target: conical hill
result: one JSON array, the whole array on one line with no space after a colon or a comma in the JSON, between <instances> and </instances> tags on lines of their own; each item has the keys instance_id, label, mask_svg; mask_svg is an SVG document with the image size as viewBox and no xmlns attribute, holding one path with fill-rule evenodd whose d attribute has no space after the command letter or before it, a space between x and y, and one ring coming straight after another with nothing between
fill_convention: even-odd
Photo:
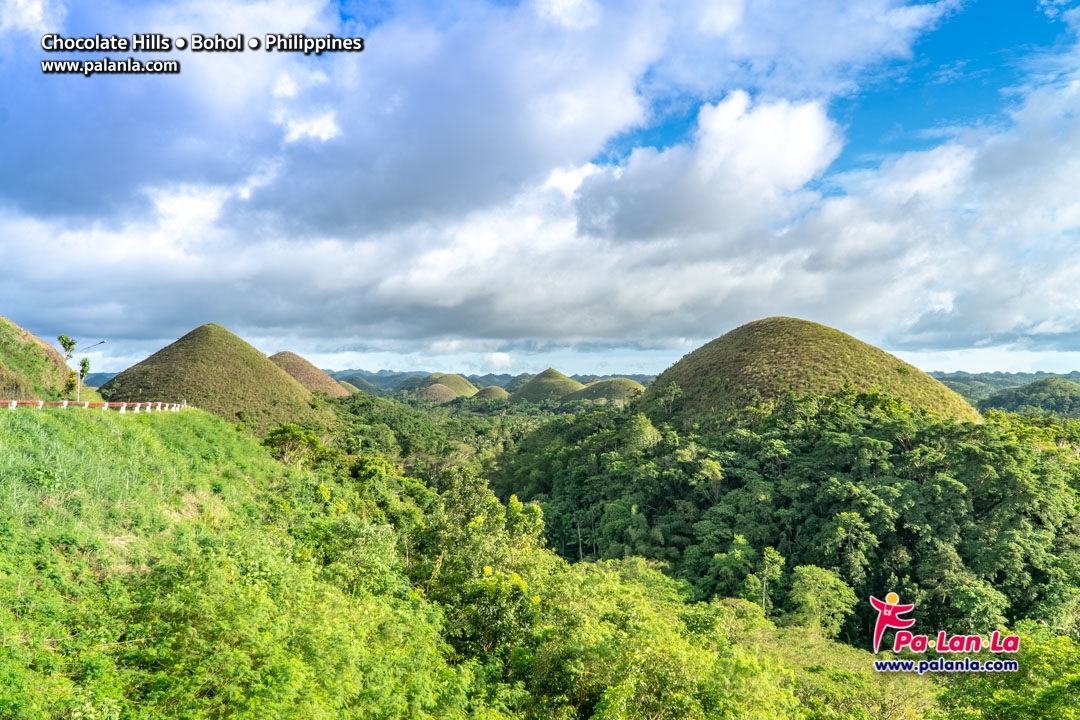
<instances>
[{"instance_id":1,"label":"conical hill","mask_svg":"<svg viewBox=\"0 0 1080 720\"><path fill-rule=\"evenodd\" d=\"M691 416L726 415L759 402L778 399L792 392L797 396L838 391L848 384L861 391L879 390L899 397L912 407L964 421L980 421L979 413L957 394L917 368L882 350L835 329L812 322L786 317L772 317L743 325L697 349L669 368L652 383L643 398L646 408L657 408L664 403L663 395L671 382L675 382L683 394L675 403L678 410Z\"/></svg>"},{"instance_id":2,"label":"conical hill","mask_svg":"<svg viewBox=\"0 0 1080 720\"><path fill-rule=\"evenodd\" d=\"M330 376L304 358L287 350L271 355L268 359L283 370L303 386L312 392L324 392L330 397L343 397L349 395L349 391Z\"/></svg>"},{"instance_id":3,"label":"conical hill","mask_svg":"<svg viewBox=\"0 0 1080 720\"><path fill-rule=\"evenodd\" d=\"M591 400L599 402L609 402L619 404L624 404L644 392L645 388L639 383L629 378L610 378L589 383L583 388L565 397L566 401L582 400Z\"/></svg>"},{"instance_id":4,"label":"conical hill","mask_svg":"<svg viewBox=\"0 0 1080 720\"><path fill-rule=\"evenodd\" d=\"M256 349L220 325L208 324L197 328L175 342L113 378L101 388L102 395L112 401L156 401L179 402L183 401L234 422L241 421L260 436L282 423L325 422L328 413L311 408L311 393Z\"/></svg>"},{"instance_id":5,"label":"conical hill","mask_svg":"<svg viewBox=\"0 0 1080 720\"><path fill-rule=\"evenodd\" d=\"M536 403L554 399L561 399L585 387L584 385L556 370L549 368L531 379L511 394L511 401L526 401Z\"/></svg>"}]
</instances>

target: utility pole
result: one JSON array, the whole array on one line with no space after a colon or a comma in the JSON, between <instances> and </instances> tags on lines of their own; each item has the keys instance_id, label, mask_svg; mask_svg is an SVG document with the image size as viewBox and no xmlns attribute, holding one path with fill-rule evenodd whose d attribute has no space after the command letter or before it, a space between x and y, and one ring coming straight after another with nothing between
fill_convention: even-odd
<instances>
[{"instance_id":1,"label":"utility pole","mask_svg":"<svg viewBox=\"0 0 1080 720\"><path fill-rule=\"evenodd\" d=\"M77 392L77 402L81 401L81 384L84 376L88 374L89 367L89 363L88 359L84 357L81 361L78 375ZM80 350L84 352L89 349L105 343L106 339L85 347Z\"/></svg>"}]
</instances>

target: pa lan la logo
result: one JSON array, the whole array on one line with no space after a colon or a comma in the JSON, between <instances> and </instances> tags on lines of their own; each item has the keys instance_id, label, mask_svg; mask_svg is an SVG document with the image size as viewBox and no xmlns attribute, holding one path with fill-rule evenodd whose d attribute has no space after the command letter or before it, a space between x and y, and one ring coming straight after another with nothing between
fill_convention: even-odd
<instances>
[{"instance_id":1,"label":"pa lan la logo","mask_svg":"<svg viewBox=\"0 0 1080 720\"><path fill-rule=\"evenodd\" d=\"M977 635L951 635L944 631L939 631L933 639L928 635L911 633L909 629L915 624L915 619L902 617L914 609L915 603L901 604L899 596L894 592L889 592L883 601L871 595L870 603L878 612L874 633L874 653L878 654L885 629L896 629L892 650L896 652L906 649L916 653L922 653L928 650L935 650L940 653L970 652L978 652L984 649L997 653L1015 653L1019 651L1020 639L1019 635L1004 635L995 630L987 638Z\"/></svg>"}]
</instances>

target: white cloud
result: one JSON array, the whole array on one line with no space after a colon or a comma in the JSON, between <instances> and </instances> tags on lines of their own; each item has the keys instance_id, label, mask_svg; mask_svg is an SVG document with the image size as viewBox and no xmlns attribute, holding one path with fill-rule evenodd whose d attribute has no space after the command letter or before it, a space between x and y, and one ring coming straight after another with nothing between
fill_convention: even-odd
<instances>
[{"instance_id":1,"label":"white cloud","mask_svg":"<svg viewBox=\"0 0 1080 720\"><path fill-rule=\"evenodd\" d=\"M20 31L29 33L42 34L56 30L65 15L65 9L61 4L47 0L1 0L0 5L0 32L9 31Z\"/></svg>"}]
</instances>

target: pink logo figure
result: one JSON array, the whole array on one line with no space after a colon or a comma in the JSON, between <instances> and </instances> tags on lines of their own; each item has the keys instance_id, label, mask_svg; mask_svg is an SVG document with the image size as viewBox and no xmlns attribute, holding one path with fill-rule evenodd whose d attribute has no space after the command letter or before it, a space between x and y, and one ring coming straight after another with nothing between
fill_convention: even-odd
<instances>
[{"instance_id":1,"label":"pink logo figure","mask_svg":"<svg viewBox=\"0 0 1080 720\"><path fill-rule=\"evenodd\" d=\"M914 604L899 605L899 596L893 592L889 592L884 601L872 596L870 598L871 605L879 611L874 632L874 653L876 654L879 650L881 639L886 628L903 629L911 627L915 622L914 618L909 619L897 617L914 609Z\"/></svg>"}]
</instances>

